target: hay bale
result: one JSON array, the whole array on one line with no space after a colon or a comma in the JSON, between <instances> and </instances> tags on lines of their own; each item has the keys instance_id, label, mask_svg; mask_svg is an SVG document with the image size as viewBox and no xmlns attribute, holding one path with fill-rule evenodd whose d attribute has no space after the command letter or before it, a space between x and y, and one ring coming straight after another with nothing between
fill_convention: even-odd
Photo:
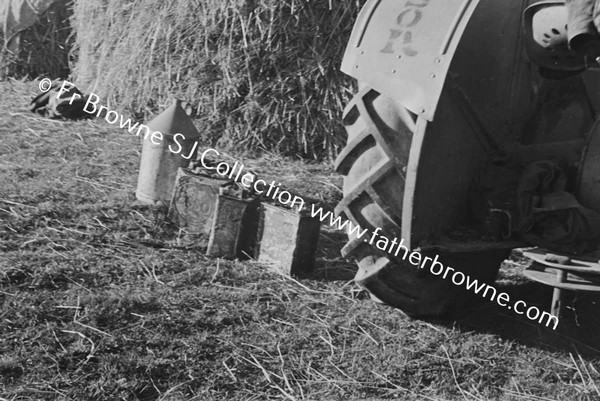
<instances>
[{"instance_id":1,"label":"hay bale","mask_svg":"<svg viewBox=\"0 0 600 401\"><path fill-rule=\"evenodd\" d=\"M182 0L165 2L161 0L77 0L74 10L74 27L77 33L78 60L74 71L78 85L99 95L111 108L134 113L159 111L173 96L193 102L207 145L241 149L264 149L285 155L299 155L312 158L334 157L344 140L341 113L353 89L353 82L338 70L351 28L364 0Z\"/></svg>"},{"instance_id":2,"label":"hay bale","mask_svg":"<svg viewBox=\"0 0 600 401\"><path fill-rule=\"evenodd\" d=\"M54 78L66 78L70 72L69 62L70 52L72 48L73 40L70 18L72 14L73 0L58 0L40 15L37 23L20 33L20 44L18 53L14 54L0 45L0 80L10 76L17 78L46 76ZM4 44L4 37L0 29L0 43Z\"/></svg>"}]
</instances>

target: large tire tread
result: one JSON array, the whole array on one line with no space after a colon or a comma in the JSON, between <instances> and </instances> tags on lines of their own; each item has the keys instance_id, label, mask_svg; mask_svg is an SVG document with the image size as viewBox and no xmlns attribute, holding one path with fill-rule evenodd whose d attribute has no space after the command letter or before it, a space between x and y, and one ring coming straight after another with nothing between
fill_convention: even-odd
<instances>
[{"instance_id":1,"label":"large tire tread","mask_svg":"<svg viewBox=\"0 0 600 401\"><path fill-rule=\"evenodd\" d=\"M348 135L347 144L336 160L336 171L344 176L344 197L335 209L337 214L371 231L381 227L381 234L390 239L394 237L401 241L402 207L409 152L416 125L416 116L371 88L363 87L350 102L345 110L343 120ZM383 302L399 308L411 316L437 316L462 308L472 297L464 290L454 285L448 280L432 275L429 271L413 266L403 259L384 252L369 243L363 238L351 238L342 251L343 256L356 259L359 269L355 280ZM507 256L505 252L485 252L474 255L439 255L439 260L446 265L453 263L452 267L487 282L494 281L500 262Z\"/></svg>"}]
</instances>

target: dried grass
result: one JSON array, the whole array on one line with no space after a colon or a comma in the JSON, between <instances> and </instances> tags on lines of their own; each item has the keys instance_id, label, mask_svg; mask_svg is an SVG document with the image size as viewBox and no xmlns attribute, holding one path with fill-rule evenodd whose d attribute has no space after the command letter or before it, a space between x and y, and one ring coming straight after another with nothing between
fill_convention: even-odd
<instances>
[{"instance_id":1,"label":"dried grass","mask_svg":"<svg viewBox=\"0 0 600 401\"><path fill-rule=\"evenodd\" d=\"M156 112L174 96L190 101L194 106L205 139L210 145L235 149L275 151L280 154L313 158L334 157L344 140L341 112L352 91L352 80L338 71L353 22L365 0L310 1L306 0L181 0L173 3L157 0L79 0L74 8L74 26L77 33L78 61L74 71L78 84L100 96L110 107L136 113Z\"/></svg>"},{"instance_id":2,"label":"dried grass","mask_svg":"<svg viewBox=\"0 0 600 401\"><path fill-rule=\"evenodd\" d=\"M580 298L565 314L558 331L545 328L492 303L477 308L457 322L423 321L410 319L397 310L372 303L365 292L352 283L332 277L334 271L353 266L338 255L345 240L343 233L324 232L329 241L320 241L316 277L299 280L281 277L255 261L240 262L210 259L200 252L170 246L171 234L159 209L133 205L140 140L100 121L54 122L24 112L28 99L38 91L36 82L0 82L0 106L9 111L0 115L0 291L0 399L15 400L225 400L295 399L300 400L465 400L597 400L600 395L600 326L597 297ZM282 158L255 162L298 191L289 171L304 171L304 184L324 191L330 170L314 164L287 166ZM551 289L518 284L505 278L503 290L543 309L551 298Z\"/></svg>"}]
</instances>

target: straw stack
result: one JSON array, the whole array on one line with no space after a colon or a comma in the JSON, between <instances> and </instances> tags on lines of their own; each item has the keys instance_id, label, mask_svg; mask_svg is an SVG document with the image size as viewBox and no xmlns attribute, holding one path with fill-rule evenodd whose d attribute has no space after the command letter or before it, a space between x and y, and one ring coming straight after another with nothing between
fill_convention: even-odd
<instances>
[{"instance_id":1,"label":"straw stack","mask_svg":"<svg viewBox=\"0 0 600 401\"><path fill-rule=\"evenodd\" d=\"M39 16L38 22L29 28L21 32L20 43L18 54L12 54L3 48L4 42L2 31L0 29L0 80L9 76L19 78L26 77L35 78L41 76L47 76L53 78L66 78L69 73L70 54L73 44L73 39L70 19L72 12L73 0L58 0Z\"/></svg>"},{"instance_id":2,"label":"straw stack","mask_svg":"<svg viewBox=\"0 0 600 401\"><path fill-rule=\"evenodd\" d=\"M334 157L344 140L341 113L353 89L353 81L338 71L353 22L365 0L181 0L175 1L149 0L77 0L74 11L74 24L77 34L78 62L75 69L78 85L99 95L112 107L136 113L158 110L169 98L176 97L191 101L206 135L205 142L214 146L256 150L265 149L284 155L298 155L311 158Z\"/></svg>"}]
</instances>

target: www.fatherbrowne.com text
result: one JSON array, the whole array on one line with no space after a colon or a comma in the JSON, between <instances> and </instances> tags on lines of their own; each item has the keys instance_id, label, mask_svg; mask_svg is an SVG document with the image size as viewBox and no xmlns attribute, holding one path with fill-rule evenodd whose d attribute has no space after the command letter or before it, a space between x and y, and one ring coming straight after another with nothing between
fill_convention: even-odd
<instances>
[{"instance_id":1,"label":"www.fatherbrowne.com text","mask_svg":"<svg viewBox=\"0 0 600 401\"><path fill-rule=\"evenodd\" d=\"M404 244L404 239L399 240L395 237L391 239L381 234L382 229L378 227L371 232L341 217L314 204L311 204L311 217L316 218L336 229L346 231L350 237L362 238L371 245L420 269L426 269L432 274L451 281L454 285L461 286L485 298L520 315L524 315L529 319L552 328L556 331L559 321L558 317L527 304L521 300L512 303L509 294L504 292L498 293L497 289L493 286L477 280L452 267L443 265L436 257L424 256L416 250L409 250ZM208 155L219 156L219 152L211 148L203 151L199 159L206 169L213 170L218 174L233 180L261 195L266 196L287 207L295 208L301 213L306 207L306 203L303 198L281 189L273 180L270 184L249 172L244 172L244 165L237 162L231 167L224 161L214 166L208 163ZM130 133L139 136L143 132L144 139L149 139L154 145L160 145L164 138L163 133L157 131L153 132L146 125L132 122L130 118L126 119L117 112L99 104L100 97L91 93L86 102L84 108L85 112L100 117L105 111L104 118L109 124L119 124L120 128L125 129ZM182 133L175 133L172 138L176 146L169 145L169 150L176 155L182 151L185 137ZM186 159L192 158L199 145L197 140L189 154L180 156ZM63 94L72 83L65 81L58 93L57 98Z\"/></svg>"}]
</instances>

